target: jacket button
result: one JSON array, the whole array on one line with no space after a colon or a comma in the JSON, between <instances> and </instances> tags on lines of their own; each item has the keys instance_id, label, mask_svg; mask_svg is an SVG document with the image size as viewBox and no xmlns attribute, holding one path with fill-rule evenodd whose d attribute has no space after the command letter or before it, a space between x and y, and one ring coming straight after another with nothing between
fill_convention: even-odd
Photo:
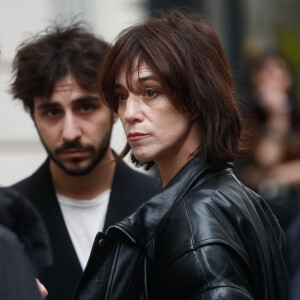
<instances>
[{"instance_id":1,"label":"jacket button","mask_svg":"<svg viewBox=\"0 0 300 300\"><path fill-rule=\"evenodd\" d=\"M105 243L105 240L104 239L100 239L98 243L98 244L99 247L103 247Z\"/></svg>"}]
</instances>

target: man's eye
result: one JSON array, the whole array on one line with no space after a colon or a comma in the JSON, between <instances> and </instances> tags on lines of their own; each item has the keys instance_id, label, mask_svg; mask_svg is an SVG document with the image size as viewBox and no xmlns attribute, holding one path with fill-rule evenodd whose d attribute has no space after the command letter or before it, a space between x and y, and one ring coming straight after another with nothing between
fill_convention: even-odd
<instances>
[{"instance_id":1,"label":"man's eye","mask_svg":"<svg viewBox=\"0 0 300 300\"><path fill-rule=\"evenodd\" d=\"M88 112L92 110L93 108L93 106L89 104L84 104L80 106L80 111L84 112Z\"/></svg>"},{"instance_id":2,"label":"man's eye","mask_svg":"<svg viewBox=\"0 0 300 300\"><path fill-rule=\"evenodd\" d=\"M57 109L53 109L45 111L45 115L49 117L55 117L59 114L59 110Z\"/></svg>"},{"instance_id":3,"label":"man's eye","mask_svg":"<svg viewBox=\"0 0 300 300\"><path fill-rule=\"evenodd\" d=\"M123 102L127 100L127 94L123 93L119 93L118 95L117 93L117 97L119 102Z\"/></svg>"},{"instance_id":4,"label":"man's eye","mask_svg":"<svg viewBox=\"0 0 300 300\"><path fill-rule=\"evenodd\" d=\"M156 90L152 89L149 89L145 90L145 96L148 98L155 98L153 97L157 96L158 92Z\"/></svg>"}]
</instances>

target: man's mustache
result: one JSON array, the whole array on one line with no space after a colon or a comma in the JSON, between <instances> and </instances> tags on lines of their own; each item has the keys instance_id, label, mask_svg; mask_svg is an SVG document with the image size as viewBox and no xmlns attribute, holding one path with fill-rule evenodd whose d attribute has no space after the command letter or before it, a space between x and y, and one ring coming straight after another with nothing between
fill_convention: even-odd
<instances>
[{"instance_id":1,"label":"man's mustache","mask_svg":"<svg viewBox=\"0 0 300 300\"><path fill-rule=\"evenodd\" d=\"M55 154L57 155L65 152L72 149L73 150L75 149L81 151L94 151L94 147L90 145L86 145L82 144L80 140L76 140L72 141L67 141L65 142L60 146L55 149Z\"/></svg>"}]
</instances>

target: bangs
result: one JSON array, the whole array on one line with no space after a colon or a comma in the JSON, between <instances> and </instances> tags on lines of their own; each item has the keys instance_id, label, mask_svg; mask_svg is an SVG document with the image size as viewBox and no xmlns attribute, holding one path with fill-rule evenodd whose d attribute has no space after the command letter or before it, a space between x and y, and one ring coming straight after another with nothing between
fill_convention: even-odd
<instances>
[{"instance_id":1,"label":"bangs","mask_svg":"<svg viewBox=\"0 0 300 300\"><path fill-rule=\"evenodd\" d=\"M160 40L155 32L147 30L149 28L137 27L133 34L130 34L130 28L122 32L121 33L116 43L111 48L105 60L101 70L101 76L100 78L102 91L107 105L115 111L117 112L118 108L118 101L115 96L115 86L121 73L125 75L127 87L132 93L139 93L134 87L131 81L131 77L134 71L139 71L142 64L146 64L158 78L166 93L173 99L175 96L170 94L174 87L178 86L171 75L174 74L174 62L170 62L170 53L167 52L165 46L160 43Z\"/></svg>"},{"instance_id":2,"label":"bangs","mask_svg":"<svg viewBox=\"0 0 300 300\"><path fill-rule=\"evenodd\" d=\"M120 74L124 72L126 80L126 84L128 88L132 93L137 94L141 92L135 88L134 87L132 83L132 74L137 71L138 73L138 77L139 77L141 65L145 64L153 71L154 71L152 66L153 64L147 56L145 52L140 49L139 50L136 55L134 55L125 61L116 78L116 82L117 82L120 75Z\"/></svg>"},{"instance_id":3,"label":"bangs","mask_svg":"<svg viewBox=\"0 0 300 300\"><path fill-rule=\"evenodd\" d=\"M141 64L144 60L145 55L142 50L138 42L134 39L128 40L124 39L124 43L119 42L113 46L108 54L100 71L100 76L101 88L104 95L104 99L107 105L111 108L116 112L118 108L118 101L115 96L115 90L116 84L119 78L121 73L125 72L126 83L131 92L136 92L134 88L130 78L133 71L137 68L139 69Z\"/></svg>"}]
</instances>

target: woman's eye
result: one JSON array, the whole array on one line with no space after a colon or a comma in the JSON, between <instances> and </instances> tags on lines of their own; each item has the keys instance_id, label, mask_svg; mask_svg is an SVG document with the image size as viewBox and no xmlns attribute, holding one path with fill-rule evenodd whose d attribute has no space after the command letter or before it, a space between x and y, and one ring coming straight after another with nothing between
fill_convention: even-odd
<instances>
[{"instance_id":1,"label":"woman's eye","mask_svg":"<svg viewBox=\"0 0 300 300\"><path fill-rule=\"evenodd\" d=\"M156 90L152 89L147 89L145 92L145 96L148 98L152 98L156 96L158 95L156 94L158 94Z\"/></svg>"},{"instance_id":2,"label":"woman's eye","mask_svg":"<svg viewBox=\"0 0 300 300\"><path fill-rule=\"evenodd\" d=\"M127 94L123 93L119 93L117 96L119 102L123 102L127 100Z\"/></svg>"}]
</instances>

